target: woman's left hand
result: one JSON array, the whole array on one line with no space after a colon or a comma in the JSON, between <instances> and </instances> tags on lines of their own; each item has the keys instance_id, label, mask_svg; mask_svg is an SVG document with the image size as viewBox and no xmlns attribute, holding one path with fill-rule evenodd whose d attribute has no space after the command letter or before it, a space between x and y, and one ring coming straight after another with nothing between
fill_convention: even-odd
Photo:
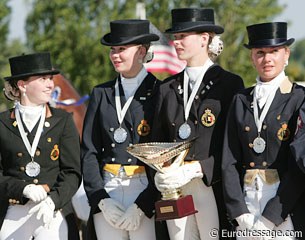
<instances>
[{"instance_id":1,"label":"woman's left hand","mask_svg":"<svg viewBox=\"0 0 305 240\"><path fill-rule=\"evenodd\" d=\"M117 222L115 226L123 230L130 231L134 231L138 229L140 225L142 218L143 220L144 215L143 211L134 203L129 207L125 213Z\"/></svg>"}]
</instances>

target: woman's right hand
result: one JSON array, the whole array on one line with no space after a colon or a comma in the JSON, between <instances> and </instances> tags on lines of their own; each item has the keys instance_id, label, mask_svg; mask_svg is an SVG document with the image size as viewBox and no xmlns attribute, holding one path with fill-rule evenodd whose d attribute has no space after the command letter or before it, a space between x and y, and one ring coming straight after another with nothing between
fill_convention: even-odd
<instances>
[{"instance_id":1,"label":"woman's right hand","mask_svg":"<svg viewBox=\"0 0 305 240\"><path fill-rule=\"evenodd\" d=\"M98 206L102 212L106 221L113 227L117 228L116 225L117 221L123 216L126 210L119 202L110 198L104 198L106 199L102 199L99 203Z\"/></svg>"},{"instance_id":2,"label":"woman's right hand","mask_svg":"<svg viewBox=\"0 0 305 240\"><path fill-rule=\"evenodd\" d=\"M43 186L41 185L30 184L26 186L23 191L23 195L31 200L35 203L40 202L45 199L47 198L47 192Z\"/></svg>"},{"instance_id":3,"label":"woman's right hand","mask_svg":"<svg viewBox=\"0 0 305 240\"><path fill-rule=\"evenodd\" d=\"M240 230L244 230L248 229L248 230L252 229L253 225L254 227L254 222L255 216L253 214L249 213L244 213L246 214L243 214L236 218L237 223L238 222Z\"/></svg>"}]
</instances>

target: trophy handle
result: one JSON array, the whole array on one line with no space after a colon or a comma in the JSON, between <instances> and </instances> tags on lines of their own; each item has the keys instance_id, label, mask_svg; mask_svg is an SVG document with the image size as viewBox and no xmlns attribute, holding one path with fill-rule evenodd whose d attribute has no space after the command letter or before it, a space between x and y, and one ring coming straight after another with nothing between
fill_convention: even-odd
<instances>
[{"instance_id":1,"label":"trophy handle","mask_svg":"<svg viewBox=\"0 0 305 240\"><path fill-rule=\"evenodd\" d=\"M161 164L164 166L159 167L160 169L159 171L163 173L170 171L173 171L182 165L183 165L184 160L189 150L190 149L186 149L182 151L172 162L172 163L167 165L166 163Z\"/></svg>"}]
</instances>

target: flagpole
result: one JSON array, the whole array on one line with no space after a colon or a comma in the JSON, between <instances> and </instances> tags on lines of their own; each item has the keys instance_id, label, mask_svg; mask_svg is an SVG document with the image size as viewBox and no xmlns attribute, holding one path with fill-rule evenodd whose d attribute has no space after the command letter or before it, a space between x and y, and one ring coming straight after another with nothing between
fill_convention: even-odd
<instances>
[{"instance_id":1,"label":"flagpole","mask_svg":"<svg viewBox=\"0 0 305 240\"><path fill-rule=\"evenodd\" d=\"M140 19L145 20L146 18L146 14L145 3L139 2L136 5L136 17Z\"/></svg>"}]
</instances>

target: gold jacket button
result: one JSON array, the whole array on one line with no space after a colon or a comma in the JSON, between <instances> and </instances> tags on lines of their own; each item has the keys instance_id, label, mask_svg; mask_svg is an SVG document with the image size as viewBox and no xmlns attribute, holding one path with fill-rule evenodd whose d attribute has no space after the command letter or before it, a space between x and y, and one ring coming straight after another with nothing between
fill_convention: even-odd
<instances>
[{"instance_id":1,"label":"gold jacket button","mask_svg":"<svg viewBox=\"0 0 305 240\"><path fill-rule=\"evenodd\" d=\"M20 167L20 171L25 171L25 167L21 166L23 167Z\"/></svg>"},{"instance_id":2,"label":"gold jacket button","mask_svg":"<svg viewBox=\"0 0 305 240\"><path fill-rule=\"evenodd\" d=\"M36 156L40 156L41 153L40 150L36 150L36 154L35 152Z\"/></svg>"},{"instance_id":3,"label":"gold jacket button","mask_svg":"<svg viewBox=\"0 0 305 240\"><path fill-rule=\"evenodd\" d=\"M255 163L254 162L250 162L249 166L253 168L255 165Z\"/></svg>"},{"instance_id":4,"label":"gold jacket button","mask_svg":"<svg viewBox=\"0 0 305 240\"><path fill-rule=\"evenodd\" d=\"M17 153L18 158L19 157L22 157L23 156L22 152L21 152Z\"/></svg>"},{"instance_id":5,"label":"gold jacket button","mask_svg":"<svg viewBox=\"0 0 305 240\"><path fill-rule=\"evenodd\" d=\"M34 178L33 183L37 184L39 182L38 179L35 179Z\"/></svg>"},{"instance_id":6,"label":"gold jacket button","mask_svg":"<svg viewBox=\"0 0 305 240\"><path fill-rule=\"evenodd\" d=\"M268 165L266 161L264 161L263 163L262 161L262 166L264 166L264 167Z\"/></svg>"},{"instance_id":7,"label":"gold jacket button","mask_svg":"<svg viewBox=\"0 0 305 240\"><path fill-rule=\"evenodd\" d=\"M245 131L248 132L250 131L250 127L249 126L245 126Z\"/></svg>"}]
</instances>

